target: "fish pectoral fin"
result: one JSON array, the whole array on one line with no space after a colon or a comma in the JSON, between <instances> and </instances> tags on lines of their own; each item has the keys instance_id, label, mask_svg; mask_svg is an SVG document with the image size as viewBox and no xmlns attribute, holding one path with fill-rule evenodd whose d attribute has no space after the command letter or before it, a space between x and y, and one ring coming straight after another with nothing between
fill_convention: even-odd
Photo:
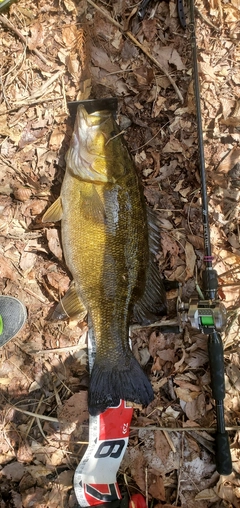
<instances>
[{"instance_id":1,"label":"fish pectoral fin","mask_svg":"<svg viewBox=\"0 0 240 508\"><path fill-rule=\"evenodd\" d=\"M55 309L51 317L51 319L63 320L69 317L75 317L79 319L79 321L83 321L83 320L87 313L86 307L84 305L77 293L74 282L72 282L68 290Z\"/></svg>"},{"instance_id":2,"label":"fish pectoral fin","mask_svg":"<svg viewBox=\"0 0 240 508\"><path fill-rule=\"evenodd\" d=\"M61 197L59 196L56 201L55 200L52 204L44 214L42 218L42 222L56 222L62 219L63 211Z\"/></svg>"},{"instance_id":3,"label":"fish pectoral fin","mask_svg":"<svg viewBox=\"0 0 240 508\"><path fill-rule=\"evenodd\" d=\"M144 326L151 324L158 320L160 315L166 315L167 310L166 299L166 295L164 285L159 272L157 264L154 260L154 256L150 253L150 257L148 267L146 273L146 283L143 295L135 304L133 310L133 315L135 320L140 324Z\"/></svg>"},{"instance_id":4,"label":"fish pectoral fin","mask_svg":"<svg viewBox=\"0 0 240 508\"><path fill-rule=\"evenodd\" d=\"M81 192L82 194L80 213L82 213L86 219L88 219L96 223L100 223L105 224L106 222L106 215L104 205L97 191L95 186L92 184L86 188L86 190Z\"/></svg>"}]
</instances>

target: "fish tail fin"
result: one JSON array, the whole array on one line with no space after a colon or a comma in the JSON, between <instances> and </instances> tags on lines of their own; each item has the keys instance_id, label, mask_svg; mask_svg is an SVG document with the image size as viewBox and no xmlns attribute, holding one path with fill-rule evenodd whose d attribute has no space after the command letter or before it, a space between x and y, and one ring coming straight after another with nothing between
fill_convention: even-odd
<instances>
[{"instance_id":1,"label":"fish tail fin","mask_svg":"<svg viewBox=\"0 0 240 508\"><path fill-rule=\"evenodd\" d=\"M153 390L149 380L139 364L133 355L130 353L124 357L120 358L117 364L111 365L110 360L101 363L96 360L93 367L90 380L89 393L88 400L89 412L93 417L103 412L109 407L114 407L119 405L121 399L129 401L147 406L154 398Z\"/></svg>"}]
</instances>

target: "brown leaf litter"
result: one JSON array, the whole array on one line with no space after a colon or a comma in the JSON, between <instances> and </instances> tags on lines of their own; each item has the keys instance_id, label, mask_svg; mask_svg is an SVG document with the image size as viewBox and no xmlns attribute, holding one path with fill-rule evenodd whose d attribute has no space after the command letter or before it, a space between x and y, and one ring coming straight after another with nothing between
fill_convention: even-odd
<instances>
[{"instance_id":1,"label":"brown leaf litter","mask_svg":"<svg viewBox=\"0 0 240 508\"><path fill-rule=\"evenodd\" d=\"M40 216L59 194L65 166L64 158L72 131L66 102L93 97L118 96L119 120L142 182L146 201L158 214L161 226L161 240L158 257L159 268L166 279L183 283L182 296L187 299L195 294L195 279L200 286L203 266L203 230L201 218L201 198L192 71L190 31L180 29L175 1L150 3L142 23L137 18L138 1L112 2L65 0L61 2L20 0L0 17L1 70L0 113L0 293L16 296L25 303L28 311L28 321L18 336L1 350L0 364L1 406L0 442L0 508L61 507L75 508L76 504L72 480L74 471L85 451L88 438L86 324L75 322L52 322L48 319L58 300L67 290L70 280L63 260L58 226L44 228ZM219 275L220 297L228 310L228 323L224 334L226 395L225 402L226 425L229 431L234 472L228 477L219 477L215 470L213 429L217 426L211 393L206 336L186 327L183 334L162 334L158 328L133 330L133 350L153 382L155 400L145 409L135 409L128 447L118 477L119 484L132 494L139 491L146 495L151 507L239 507L240 497L239 392L240 388L239 339L240 253L239 224L239 56L238 52L239 2L203 1L197 3L197 35L208 196L214 263ZM170 318L176 316L177 292L168 293ZM188 8L185 4L187 23L189 19Z\"/></svg>"}]
</instances>

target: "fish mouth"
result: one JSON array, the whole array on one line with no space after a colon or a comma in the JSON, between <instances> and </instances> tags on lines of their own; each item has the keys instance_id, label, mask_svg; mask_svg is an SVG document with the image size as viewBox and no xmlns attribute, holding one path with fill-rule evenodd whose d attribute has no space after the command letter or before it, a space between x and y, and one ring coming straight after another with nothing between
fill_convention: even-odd
<instances>
[{"instance_id":1,"label":"fish mouth","mask_svg":"<svg viewBox=\"0 0 240 508\"><path fill-rule=\"evenodd\" d=\"M87 128L95 127L99 127L103 124L111 117L111 113L107 110L103 110L97 111L90 113L88 113L83 105L79 105L77 115L78 121L78 125L79 129L84 130Z\"/></svg>"},{"instance_id":2,"label":"fish mouth","mask_svg":"<svg viewBox=\"0 0 240 508\"><path fill-rule=\"evenodd\" d=\"M105 174L105 162L106 156L104 152L104 145L105 141L104 134L104 125L112 116L110 111L106 110L100 110L90 113L88 113L83 105L79 105L75 122L74 130L70 147L66 157L66 160L74 173L86 181L96 181L107 182L109 178L107 174Z\"/></svg>"}]
</instances>

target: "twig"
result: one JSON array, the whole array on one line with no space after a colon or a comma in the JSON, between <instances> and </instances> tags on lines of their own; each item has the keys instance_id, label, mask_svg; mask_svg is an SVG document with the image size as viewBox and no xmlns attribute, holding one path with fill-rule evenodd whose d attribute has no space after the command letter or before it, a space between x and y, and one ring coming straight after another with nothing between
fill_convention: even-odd
<instances>
[{"instance_id":1,"label":"twig","mask_svg":"<svg viewBox=\"0 0 240 508\"><path fill-rule=\"evenodd\" d=\"M53 97L47 98L41 98L32 100L32 101L25 99L25 102L22 102L15 106L12 108L5 111L1 111L0 109L0 117L4 115L6 115L6 113L11 113L18 110L24 106L30 107L40 103L51 102L52 102L63 99L62 98L62 96L58 96L60 97L52 98Z\"/></svg>"},{"instance_id":2,"label":"twig","mask_svg":"<svg viewBox=\"0 0 240 508\"><path fill-rule=\"evenodd\" d=\"M41 422L39 417L36 416L36 420L39 430L45 441L47 441L47 443L49 443L48 439L46 437L42 428Z\"/></svg>"},{"instance_id":3,"label":"twig","mask_svg":"<svg viewBox=\"0 0 240 508\"><path fill-rule=\"evenodd\" d=\"M219 12L220 22L222 26L223 20L223 11L221 3L221 0L217 0L217 1Z\"/></svg>"},{"instance_id":4,"label":"twig","mask_svg":"<svg viewBox=\"0 0 240 508\"><path fill-rule=\"evenodd\" d=\"M35 420L35 418L32 418L29 424L27 429L25 438L27 438L34 422ZM39 410L41 405L44 398L44 397L43 393L38 403L36 410L37 411Z\"/></svg>"},{"instance_id":5,"label":"twig","mask_svg":"<svg viewBox=\"0 0 240 508\"><path fill-rule=\"evenodd\" d=\"M25 410L22 409L14 405L10 405L12 408L24 414L32 417L37 418L48 421L59 423L59 421L58 419L53 417L47 416L32 412Z\"/></svg>"},{"instance_id":6,"label":"twig","mask_svg":"<svg viewBox=\"0 0 240 508\"><path fill-rule=\"evenodd\" d=\"M132 34L131 32L127 31L125 32L122 26L109 15L107 11L104 10L93 2L93 0L87 0L87 2L91 5L113 24L126 36L149 58L167 77L175 90L182 104L184 101L183 97L180 91L172 77L171 77L169 73L144 47Z\"/></svg>"},{"instance_id":7,"label":"twig","mask_svg":"<svg viewBox=\"0 0 240 508\"><path fill-rule=\"evenodd\" d=\"M64 73L64 70L63 69L59 69L56 73L51 76L39 89L30 96L29 97L25 97L19 101L14 101L15 104L20 104L22 105L26 100L29 101L35 100L38 98L43 96L47 91L50 86Z\"/></svg>"},{"instance_id":8,"label":"twig","mask_svg":"<svg viewBox=\"0 0 240 508\"><path fill-rule=\"evenodd\" d=\"M135 151L137 151L141 149L147 145L155 138L156 138L161 131L162 130L171 122L170 121L166 122L159 130L158 129L155 135L150 138L147 142L142 145L141 145L135 149L131 150L132 154Z\"/></svg>"},{"instance_id":9,"label":"twig","mask_svg":"<svg viewBox=\"0 0 240 508\"><path fill-rule=\"evenodd\" d=\"M69 114L68 110L67 101L65 87L64 79L62 75L61 79L62 87L63 99L64 105L64 109L67 115Z\"/></svg>"},{"instance_id":10,"label":"twig","mask_svg":"<svg viewBox=\"0 0 240 508\"><path fill-rule=\"evenodd\" d=\"M176 499L174 504L177 506L178 505L178 501L180 490L181 479L182 471L183 462L184 452L184 439L185 437L184 432L181 437L181 453L179 466L178 475L178 481L177 490Z\"/></svg>"},{"instance_id":11,"label":"twig","mask_svg":"<svg viewBox=\"0 0 240 508\"><path fill-rule=\"evenodd\" d=\"M219 27L215 25L204 15L200 12L196 6L195 5L195 10L197 14L202 20L203 21L212 28L217 31L221 30L220 29Z\"/></svg>"},{"instance_id":12,"label":"twig","mask_svg":"<svg viewBox=\"0 0 240 508\"><path fill-rule=\"evenodd\" d=\"M146 506L148 506L148 467L145 467L145 494L146 502ZM133 504L134 506L134 503Z\"/></svg>"},{"instance_id":13,"label":"twig","mask_svg":"<svg viewBox=\"0 0 240 508\"><path fill-rule=\"evenodd\" d=\"M166 431L167 430L164 430L162 431L170 447L174 454L175 452L176 454L176 449L172 441L172 440Z\"/></svg>"},{"instance_id":14,"label":"twig","mask_svg":"<svg viewBox=\"0 0 240 508\"><path fill-rule=\"evenodd\" d=\"M52 353L57 354L55 353L60 353L72 351L77 351L80 349L84 349L84 346L74 345L73 346L58 348L49 349L43 350L37 350L37 351L33 349L27 352L31 354L42 355ZM85 347L86 349L86 346Z\"/></svg>"},{"instance_id":15,"label":"twig","mask_svg":"<svg viewBox=\"0 0 240 508\"><path fill-rule=\"evenodd\" d=\"M151 324L145 325L135 324L130 326L130 333L135 331L147 328L147 329L156 327L169 326L178 326L179 324L177 320L161 320L163 321L158 321L154 323L149 323Z\"/></svg>"},{"instance_id":16,"label":"twig","mask_svg":"<svg viewBox=\"0 0 240 508\"><path fill-rule=\"evenodd\" d=\"M25 291L30 295L34 297L40 301L42 303L46 305L50 304L46 301L46 299L39 295L38 295L29 289L30 288L24 287L24 291Z\"/></svg>"},{"instance_id":17,"label":"twig","mask_svg":"<svg viewBox=\"0 0 240 508\"><path fill-rule=\"evenodd\" d=\"M143 429L151 431L156 430L160 430L168 432L188 432L192 431L196 432L203 431L216 433L216 427L183 427L185 428L179 427L170 427L148 426ZM18 411L22 413L35 418L39 418L43 420L59 423L58 419L53 417L37 414L20 408L9 403L9 406ZM226 428L227 431L240 431L240 426L231 426ZM130 426L130 430L141 430L144 428L141 426ZM87 428L89 427L89 424L82 424L82 427Z\"/></svg>"},{"instance_id":18,"label":"twig","mask_svg":"<svg viewBox=\"0 0 240 508\"><path fill-rule=\"evenodd\" d=\"M205 431L209 433L216 433L217 429L216 427L172 427L152 426L150 425L145 427L139 426L130 426L130 430L140 430L142 429L151 431L152 430L158 430L169 432L189 432L191 431L196 432L200 432ZM228 431L238 431L240 430L240 426L235 426L232 426L226 427L227 432Z\"/></svg>"},{"instance_id":19,"label":"twig","mask_svg":"<svg viewBox=\"0 0 240 508\"><path fill-rule=\"evenodd\" d=\"M20 30L17 29L4 15L0 15L0 21L7 27L16 34L19 38L25 45L29 49L27 40ZM49 66L52 66L40 51L36 49L32 49L31 51L33 51L39 59L41 59L43 63L44 63Z\"/></svg>"}]
</instances>

